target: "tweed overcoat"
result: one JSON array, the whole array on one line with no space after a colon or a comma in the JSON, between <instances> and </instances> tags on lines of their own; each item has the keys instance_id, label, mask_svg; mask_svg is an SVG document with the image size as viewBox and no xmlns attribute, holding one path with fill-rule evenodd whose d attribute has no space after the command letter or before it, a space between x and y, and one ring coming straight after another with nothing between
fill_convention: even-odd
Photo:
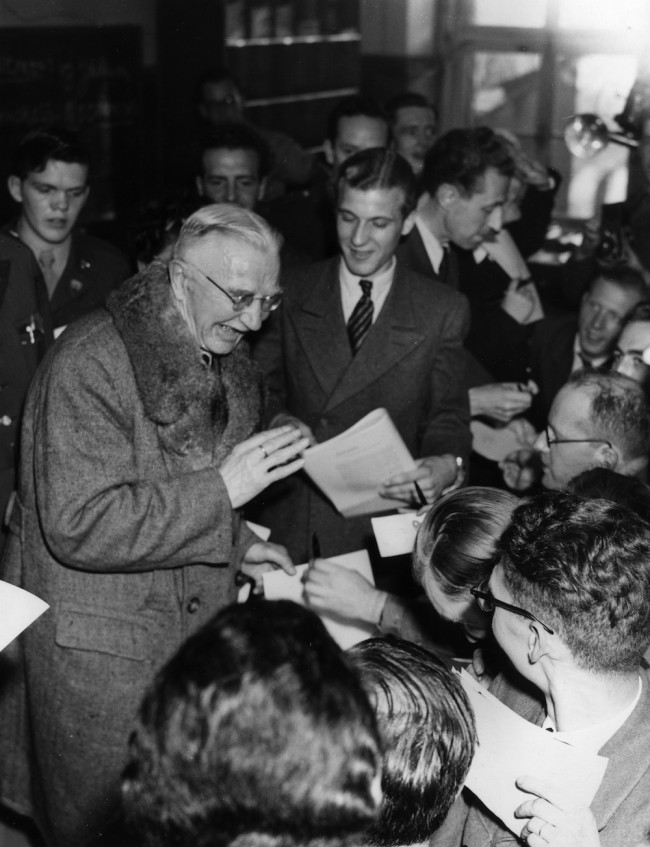
<instances>
[{"instance_id":1,"label":"tweed overcoat","mask_svg":"<svg viewBox=\"0 0 650 847\"><path fill-rule=\"evenodd\" d=\"M30 391L25 413L18 507L14 509L2 576L46 599L51 608L22 636L17 664L5 675L0 693L1 784L3 800L18 811L33 815L50 843L67 847L93 843L115 811L119 778L125 759L127 736L144 689L156 670L194 629L235 598L234 569L255 538L233 511L218 467L233 447L257 429L261 416L261 382L256 368L242 352L223 357L219 374L206 367L171 299L166 268L156 266L126 283L109 306L71 325L44 360Z\"/></svg>"},{"instance_id":2,"label":"tweed overcoat","mask_svg":"<svg viewBox=\"0 0 650 847\"><path fill-rule=\"evenodd\" d=\"M310 426L318 443L339 434L377 407L386 408L412 455L418 457L449 453L467 458L470 449L469 416L462 342L468 328L469 312L465 296L405 269L398 260L389 295L358 353L352 358L341 302L338 258L287 273L281 280L285 294L282 305L265 326L255 344L254 355L267 376L270 417L285 410ZM268 488L261 496L260 519L272 528L274 540L287 546L295 561L306 561L311 531L318 533L324 556L360 549L372 541L369 518L344 520L325 497L301 473Z\"/></svg>"}]
</instances>

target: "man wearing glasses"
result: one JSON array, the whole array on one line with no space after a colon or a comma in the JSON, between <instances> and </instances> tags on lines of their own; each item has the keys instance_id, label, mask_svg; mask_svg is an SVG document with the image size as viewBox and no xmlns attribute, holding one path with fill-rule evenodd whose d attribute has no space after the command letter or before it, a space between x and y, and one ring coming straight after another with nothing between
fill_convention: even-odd
<instances>
[{"instance_id":1,"label":"man wearing glasses","mask_svg":"<svg viewBox=\"0 0 650 847\"><path fill-rule=\"evenodd\" d=\"M641 386L630 378L614 373L603 373L595 371L579 371L572 375L553 401L546 427L538 436L533 449L521 450L508 456L501 464L506 484L517 490L527 490L536 480L541 465L541 485L548 489L564 489L576 475L594 468L606 468L621 474L646 480L650 439L650 411L647 399Z\"/></svg>"},{"instance_id":2,"label":"man wearing glasses","mask_svg":"<svg viewBox=\"0 0 650 847\"><path fill-rule=\"evenodd\" d=\"M240 508L268 485L299 469L307 439L290 426L259 433L262 411L260 376L241 344L280 303L278 238L255 213L233 206L207 206L185 221L169 265L155 262L112 294L105 308L71 325L36 375L26 408L18 500L11 517L11 534L3 563L2 578L34 592L50 604L50 610L31 627L20 644L22 663L0 696L0 758L12 766L2 769L2 799L16 810L34 817L49 845L95 844L125 844L116 833L119 785L129 727L148 679L189 634L236 597L235 574L239 567L256 574L264 566L294 570L285 548L260 541L241 520Z\"/></svg>"},{"instance_id":3,"label":"man wearing glasses","mask_svg":"<svg viewBox=\"0 0 650 847\"><path fill-rule=\"evenodd\" d=\"M557 738L586 752L609 758L604 778L589 808L574 806L556 785L537 776L533 765L516 783L523 793L515 815L522 820L520 839L484 810L469 791L456 807L439 841L434 835L433 845L477 847L526 843L530 847L613 847L648 844L648 799L650 795L650 675L643 658L650 644L650 537L645 523L630 510L612 502L582 498L566 492L546 492L518 507L500 542L500 557L488 583L473 590L484 610L493 610L492 631L514 668L496 678L490 689L501 701L534 724L556 734ZM538 690L537 698L530 693L530 683Z\"/></svg>"}]
</instances>

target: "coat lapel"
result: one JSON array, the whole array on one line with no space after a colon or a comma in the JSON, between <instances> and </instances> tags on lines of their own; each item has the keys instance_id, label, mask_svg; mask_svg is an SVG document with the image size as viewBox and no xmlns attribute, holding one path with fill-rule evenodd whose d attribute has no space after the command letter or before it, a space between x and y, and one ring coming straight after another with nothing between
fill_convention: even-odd
<instances>
[{"instance_id":1,"label":"coat lapel","mask_svg":"<svg viewBox=\"0 0 650 847\"><path fill-rule=\"evenodd\" d=\"M391 289L380 313L356 356L349 359L349 363L329 397L325 409L331 409L358 393L366 387L382 377L424 340L425 332L418 322L416 306L413 302L407 274L398 263Z\"/></svg>"},{"instance_id":2,"label":"coat lapel","mask_svg":"<svg viewBox=\"0 0 650 847\"><path fill-rule=\"evenodd\" d=\"M333 259L327 265L320 276L314 282L312 289L295 313L295 329L308 362L324 394L329 397L333 392L353 360L350 348L341 302L340 286L338 276L339 259Z\"/></svg>"}]
</instances>

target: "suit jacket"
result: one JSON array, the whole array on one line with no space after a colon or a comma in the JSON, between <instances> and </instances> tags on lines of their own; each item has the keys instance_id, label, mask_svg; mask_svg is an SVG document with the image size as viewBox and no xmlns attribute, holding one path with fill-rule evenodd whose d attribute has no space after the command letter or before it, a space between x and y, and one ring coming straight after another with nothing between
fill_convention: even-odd
<instances>
[{"instance_id":1,"label":"suit jacket","mask_svg":"<svg viewBox=\"0 0 650 847\"><path fill-rule=\"evenodd\" d=\"M470 446L468 401L464 386L462 340L468 328L468 307L465 298L453 290L406 270L398 260L393 284L382 309L357 355L352 358L341 303L338 258L289 273L282 280L285 295L282 306L270 319L254 346L254 355L267 376L269 392L269 421L279 412L287 411L311 427L319 443L339 434L375 408L385 407L414 457L451 453L467 458ZM344 520L318 490L301 473L272 487L261 496L259 518L272 527L274 540L287 545L296 561L306 561L310 531L318 532L324 556L347 552L371 544L369 519Z\"/></svg>"},{"instance_id":2,"label":"suit jacket","mask_svg":"<svg viewBox=\"0 0 650 847\"><path fill-rule=\"evenodd\" d=\"M650 843L650 671L639 668L643 687L639 702L627 720L598 753L610 759L603 780L591 805L598 829L601 847L641 847ZM519 840L486 810L471 793L466 791L464 799L459 799L445 822L430 842L433 847L504 847L520 844ZM490 690L506 705L535 725L541 725L545 716L545 710L540 701L503 677L497 677Z\"/></svg>"},{"instance_id":3,"label":"suit jacket","mask_svg":"<svg viewBox=\"0 0 650 847\"><path fill-rule=\"evenodd\" d=\"M126 756L126 740L145 687L157 669L195 629L236 596L234 569L254 537L233 510L218 467L228 453L258 427L262 415L261 378L253 364L239 350L223 358L219 375L203 367L195 343L171 300L166 268L152 266L114 295L109 307L76 321L50 350L31 385L24 418L18 500L11 517L11 534L2 564L1 577L42 597L51 608L21 636L20 660L3 676L0 691L0 789L3 801L15 810L34 816L49 845L83 845L105 829L119 805L119 780Z\"/></svg>"},{"instance_id":4,"label":"suit jacket","mask_svg":"<svg viewBox=\"0 0 650 847\"><path fill-rule=\"evenodd\" d=\"M437 281L441 281L430 260L420 233L417 227L413 227L410 233L401 241L397 251L397 257L405 268L421 275ZM458 290L460 285L458 259L451 248L448 257L449 263L445 283L454 289Z\"/></svg>"},{"instance_id":5,"label":"suit jacket","mask_svg":"<svg viewBox=\"0 0 650 847\"><path fill-rule=\"evenodd\" d=\"M74 320L104 305L109 294L131 275L131 267L127 258L122 252L107 241L79 232L73 232L70 252L67 263L51 297L50 306L52 324L55 328L66 326ZM6 225L1 231L19 240L18 235L13 225Z\"/></svg>"},{"instance_id":6,"label":"suit jacket","mask_svg":"<svg viewBox=\"0 0 650 847\"><path fill-rule=\"evenodd\" d=\"M540 429L545 425L551 405L556 395L569 378L573 364L575 339L578 328L576 315L552 315L545 318L536 325L531 339L530 368L531 378L539 385L540 393L534 398L528 418Z\"/></svg>"},{"instance_id":7,"label":"suit jacket","mask_svg":"<svg viewBox=\"0 0 650 847\"><path fill-rule=\"evenodd\" d=\"M50 312L46 288L34 256L27 246L0 231L0 526L0 553L4 545L5 537L4 518L11 494L14 489L17 467L20 424L25 399L29 385L44 354L53 342Z\"/></svg>"}]
</instances>

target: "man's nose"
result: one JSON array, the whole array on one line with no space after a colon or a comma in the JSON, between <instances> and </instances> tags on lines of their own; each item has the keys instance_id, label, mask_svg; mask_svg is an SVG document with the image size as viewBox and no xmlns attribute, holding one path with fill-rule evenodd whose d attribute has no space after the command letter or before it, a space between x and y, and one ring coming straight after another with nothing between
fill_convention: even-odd
<instances>
[{"instance_id":1,"label":"man's nose","mask_svg":"<svg viewBox=\"0 0 650 847\"><path fill-rule=\"evenodd\" d=\"M69 204L69 200L68 195L66 191L58 191L53 194L52 204L53 208L64 211L68 208Z\"/></svg>"},{"instance_id":2,"label":"man's nose","mask_svg":"<svg viewBox=\"0 0 650 847\"><path fill-rule=\"evenodd\" d=\"M367 236L367 232L365 227L363 223L359 221L354 225L351 236L351 242L356 245L362 245L366 240Z\"/></svg>"},{"instance_id":3,"label":"man's nose","mask_svg":"<svg viewBox=\"0 0 650 847\"><path fill-rule=\"evenodd\" d=\"M533 446L534 449L540 452L544 453L548 452L550 448L549 445L546 430L542 430L538 435Z\"/></svg>"},{"instance_id":4,"label":"man's nose","mask_svg":"<svg viewBox=\"0 0 650 847\"><path fill-rule=\"evenodd\" d=\"M489 227L495 232L500 232L502 228L503 222L503 209L500 205L491 211L487 222Z\"/></svg>"},{"instance_id":5,"label":"man's nose","mask_svg":"<svg viewBox=\"0 0 650 847\"><path fill-rule=\"evenodd\" d=\"M238 203L237 191L237 187L235 183L229 181L227 184L227 202L232 203Z\"/></svg>"},{"instance_id":6,"label":"man's nose","mask_svg":"<svg viewBox=\"0 0 650 847\"><path fill-rule=\"evenodd\" d=\"M241 312L241 320L249 331L256 331L260 329L267 313L263 312L261 301L256 299Z\"/></svg>"}]
</instances>

